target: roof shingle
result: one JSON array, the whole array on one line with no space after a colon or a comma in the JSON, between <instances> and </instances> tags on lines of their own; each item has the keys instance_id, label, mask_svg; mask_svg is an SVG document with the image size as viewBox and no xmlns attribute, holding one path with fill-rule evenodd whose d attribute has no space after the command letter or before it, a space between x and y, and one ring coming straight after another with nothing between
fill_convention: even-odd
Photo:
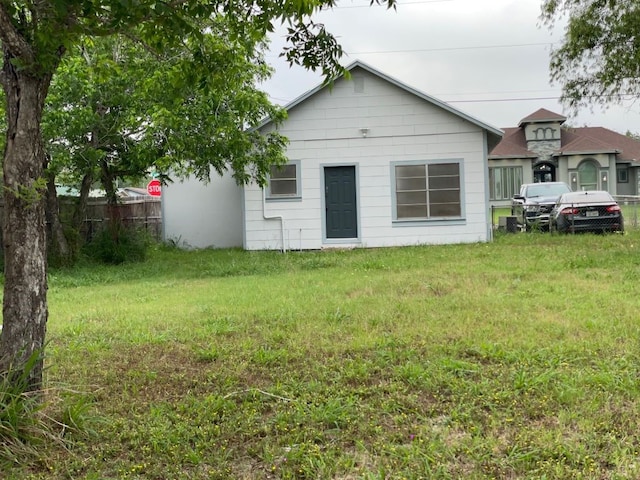
<instances>
[{"instance_id":1,"label":"roof shingle","mask_svg":"<svg viewBox=\"0 0 640 480\"><path fill-rule=\"evenodd\" d=\"M529 115L520 121L519 126L521 126L527 123L557 122L563 123L566 121L566 117L543 108L542 108Z\"/></svg>"}]
</instances>

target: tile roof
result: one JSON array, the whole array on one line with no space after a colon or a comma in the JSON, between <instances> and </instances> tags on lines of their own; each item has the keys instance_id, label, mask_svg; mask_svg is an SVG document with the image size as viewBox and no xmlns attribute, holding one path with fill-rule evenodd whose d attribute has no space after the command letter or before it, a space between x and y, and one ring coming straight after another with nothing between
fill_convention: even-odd
<instances>
[{"instance_id":1,"label":"tile roof","mask_svg":"<svg viewBox=\"0 0 640 480\"><path fill-rule=\"evenodd\" d=\"M562 128L561 133L561 148L553 154L558 155L581 154L616 153L618 161L628 161L640 164L640 140L621 134L603 127L582 127L578 128ZM514 158L537 157L537 154L527 149L527 144L522 126L523 122L540 122L543 117L550 121L564 121L565 117L544 109L540 109L522 120L519 127L504 128L504 135L502 140L489 154L489 158Z\"/></svg>"}]
</instances>

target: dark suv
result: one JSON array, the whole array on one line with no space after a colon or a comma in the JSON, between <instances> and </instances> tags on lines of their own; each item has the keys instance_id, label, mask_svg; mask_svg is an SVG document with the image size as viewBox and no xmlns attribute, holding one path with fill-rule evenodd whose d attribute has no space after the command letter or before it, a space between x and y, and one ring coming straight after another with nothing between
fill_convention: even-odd
<instances>
[{"instance_id":1,"label":"dark suv","mask_svg":"<svg viewBox=\"0 0 640 480\"><path fill-rule=\"evenodd\" d=\"M570 187L564 182L545 182L541 183L522 184L519 194L513 197L511 210L512 216L516 216L519 227L528 231L534 229L547 230L549 225L549 216L551 211L560 195L571 191Z\"/></svg>"}]
</instances>

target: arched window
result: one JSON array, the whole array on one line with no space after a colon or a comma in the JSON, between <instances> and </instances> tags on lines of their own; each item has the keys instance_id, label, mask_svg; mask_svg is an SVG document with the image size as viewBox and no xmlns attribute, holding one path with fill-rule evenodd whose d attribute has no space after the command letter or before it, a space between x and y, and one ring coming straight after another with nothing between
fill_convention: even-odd
<instances>
[{"instance_id":1,"label":"arched window","mask_svg":"<svg viewBox=\"0 0 640 480\"><path fill-rule=\"evenodd\" d=\"M596 164L593 160L586 160L581 163L578 168L578 184L579 190L594 190L598 189L598 168Z\"/></svg>"}]
</instances>

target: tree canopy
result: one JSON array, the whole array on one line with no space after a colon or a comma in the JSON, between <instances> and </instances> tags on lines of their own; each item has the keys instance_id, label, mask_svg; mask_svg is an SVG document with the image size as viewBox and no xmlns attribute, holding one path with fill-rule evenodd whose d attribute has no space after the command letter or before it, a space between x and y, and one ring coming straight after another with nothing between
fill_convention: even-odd
<instances>
[{"instance_id":1,"label":"tree canopy","mask_svg":"<svg viewBox=\"0 0 640 480\"><path fill-rule=\"evenodd\" d=\"M545 0L542 7L543 19L552 26L557 20L566 16L567 24L561 46L552 52L550 67L552 80L561 83L563 90L563 99L573 108L590 104L603 104L619 102L629 97L636 97L640 92L640 3L634 0Z\"/></svg>"},{"instance_id":2,"label":"tree canopy","mask_svg":"<svg viewBox=\"0 0 640 480\"><path fill-rule=\"evenodd\" d=\"M61 63L52 83L43 120L44 134L53 163L48 168L63 173L69 182L79 185L88 177L90 181L100 180L109 198L115 195L115 181L145 177L151 168L163 175L170 170L179 174L194 174L201 179L208 179L211 170L221 173L230 169L241 184L251 179L263 183L270 165L284 162L285 139L275 132L265 137L247 128L267 116L277 120L283 117L283 111L270 103L266 94L255 86L269 75L270 70L263 60L261 45L240 44L226 37L223 17L208 24L204 32L196 37L186 36L178 45L168 45L157 53L151 52L143 45L124 36L87 38L71 49Z\"/></svg>"},{"instance_id":3,"label":"tree canopy","mask_svg":"<svg viewBox=\"0 0 640 480\"><path fill-rule=\"evenodd\" d=\"M4 205L3 238L5 269L3 304L3 327L0 337L0 374L16 369L23 370L33 357L44 350L48 314L45 210L43 192L46 187L44 174L48 161L42 130L43 114L52 79L66 52L78 48L82 38L121 36L133 39L154 54L178 45L191 37L191 52L198 52L198 45L204 45L209 23L224 16L223 38L252 51L280 21L288 25L287 35L288 45L283 53L289 61L314 70L321 70L327 81L345 71L339 62L343 51L336 39L320 24L313 22L312 15L322 9L335 7L336 0L54 0L23 1L0 0L0 42L4 53L0 79L5 95L7 129L2 168ZM29 389L38 389L42 382L42 359L29 373ZM245 165L231 157L231 166L236 173L241 172ZM371 0L371 4L383 4L394 8L396 0ZM196 72L195 78L203 78L202 72ZM241 181L248 178L239 173Z\"/></svg>"}]
</instances>

